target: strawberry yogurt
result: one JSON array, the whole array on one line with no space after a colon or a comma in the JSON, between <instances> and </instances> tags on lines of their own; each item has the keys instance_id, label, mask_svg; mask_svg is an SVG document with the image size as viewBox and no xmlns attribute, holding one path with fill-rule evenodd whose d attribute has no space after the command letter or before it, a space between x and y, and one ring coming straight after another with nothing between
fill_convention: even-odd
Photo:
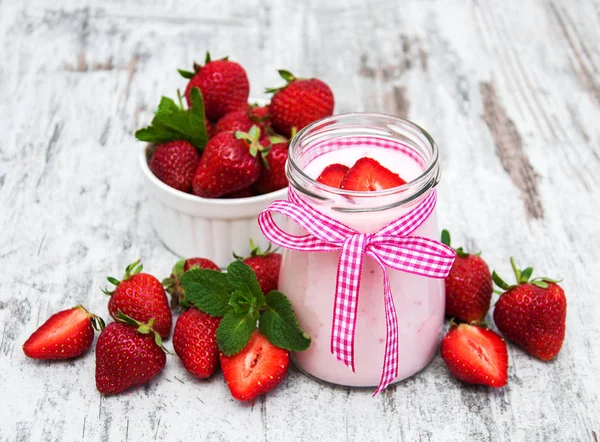
<instances>
[{"instance_id":1,"label":"strawberry yogurt","mask_svg":"<svg viewBox=\"0 0 600 442\"><path fill-rule=\"evenodd\" d=\"M377 114L347 114L332 117L320 126L316 123L301 131L291 145L287 172L290 184L302 199L321 212L362 233L374 233L412 209L430 193L438 182L437 147L427 133L411 123L394 117ZM330 351L334 296L339 252L304 252L284 249L278 289L286 294L291 302L301 327L313 340L307 351L293 354L293 361L302 371L321 380L345 386L372 387L378 384L382 373L386 336L382 270L371 257L365 256L362 270L354 346L355 373L336 359ZM398 375L396 382L415 374L427 365L438 348L443 328L445 295L443 279L433 279L388 269L398 320ZM350 192L325 186L315 180L327 165L337 163L351 167L361 157L370 157L402 177L408 184L397 188L374 192ZM412 235L439 240L440 233L435 210ZM307 233L291 220L281 227L292 235L303 235ZM378 140L396 144L397 148L382 147Z\"/></svg>"}]
</instances>

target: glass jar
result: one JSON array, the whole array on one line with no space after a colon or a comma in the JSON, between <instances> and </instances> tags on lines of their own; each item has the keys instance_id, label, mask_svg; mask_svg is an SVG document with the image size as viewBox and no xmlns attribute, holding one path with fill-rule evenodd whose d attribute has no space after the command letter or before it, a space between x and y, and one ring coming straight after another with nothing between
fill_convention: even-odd
<instances>
[{"instance_id":1,"label":"glass jar","mask_svg":"<svg viewBox=\"0 0 600 442\"><path fill-rule=\"evenodd\" d=\"M311 207L361 233L372 234L415 208L432 192L439 181L438 149L430 135L414 123L392 116L373 113L353 113L333 116L316 122L302 129L291 142L286 172L290 183L290 190ZM354 344L355 372L336 359L330 351L336 274L340 252L307 252L284 249L278 287L290 300L301 327L313 340L308 350L291 355L295 365L304 372L320 380L344 386L369 387L378 385L382 372L386 339L386 317L384 305L382 268L369 256L365 256L361 274ZM445 300L444 281L387 268L398 321L398 375L393 382L397 382L418 372L428 364L437 350L443 331ZM340 190L317 182L316 178L327 165L338 162L351 167L356 160L365 156L372 157L408 181L404 185L390 189L369 192ZM411 235L438 240L441 235L435 210ZM294 235L305 235L306 231L289 220L283 230Z\"/></svg>"}]
</instances>

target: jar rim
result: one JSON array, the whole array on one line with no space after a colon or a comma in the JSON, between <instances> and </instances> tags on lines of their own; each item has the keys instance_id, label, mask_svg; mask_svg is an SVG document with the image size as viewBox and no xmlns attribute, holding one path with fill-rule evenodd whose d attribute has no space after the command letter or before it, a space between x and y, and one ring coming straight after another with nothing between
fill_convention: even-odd
<instances>
[{"instance_id":1,"label":"jar rim","mask_svg":"<svg viewBox=\"0 0 600 442\"><path fill-rule=\"evenodd\" d=\"M401 200L378 209L384 209L406 203L417 198L436 186L440 179L439 150L436 143L427 131L415 123L399 117L383 113L367 112L354 112L335 115L318 120L304 127L292 140L289 147L289 153L286 171L290 185L296 190L311 197L323 200L333 196L351 199L378 198L396 195L402 196ZM401 186L375 191L360 191L335 188L319 182L307 175L299 164L297 157L306 139L320 132L335 123L362 119L366 122L375 120L382 126L377 128L364 124L356 123L351 127L368 130L388 130L388 136L393 137L395 132L398 137L398 132L392 130L394 125L414 133L414 139L406 140L401 144L416 145L415 139L419 137L419 144L429 150L424 169L421 174ZM354 211L358 209L339 209Z\"/></svg>"}]
</instances>

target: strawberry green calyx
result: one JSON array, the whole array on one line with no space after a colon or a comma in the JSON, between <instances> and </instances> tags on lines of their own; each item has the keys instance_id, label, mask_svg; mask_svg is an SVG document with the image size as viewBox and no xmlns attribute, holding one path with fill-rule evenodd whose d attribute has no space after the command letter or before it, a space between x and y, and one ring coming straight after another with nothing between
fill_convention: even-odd
<instances>
[{"instance_id":1,"label":"strawberry green calyx","mask_svg":"<svg viewBox=\"0 0 600 442\"><path fill-rule=\"evenodd\" d=\"M515 275L517 283L512 285L510 285L506 282L497 274L495 270L492 273L492 278L495 284L503 290L508 291L522 284L532 284L540 288L544 289L548 288L548 283L558 283L562 281L562 279L558 280L543 276L530 279L533 273L533 267L528 267L522 270L517 267L514 257L510 257L511 266Z\"/></svg>"},{"instance_id":2,"label":"strawberry green calyx","mask_svg":"<svg viewBox=\"0 0 600 442\"><path fill-rule=\"evenodd\" d=\"M259 245L254 242L253 239L250 239L250 253L249 257L260 256L265 256L276 252L279 248L272 249L272 245L270 242L266 250L262 250ZM247 257L242 257L233 252L233 258L243 260Z\"/></svg>"},{"instance_id":3,"label":"strawberry green calyx","mask_svg":"<svg viewBox=\"0 0 600 442\"><path fill-rule=\"evenodd\" d=\"M112 285L118 286L121 282L129 280L132 275L139 274L143 269L143 265L139 259L134 262L130 264L126 267L124 276L121 281L111 276L107 277L107 279ZM105 288L101 290L109 296L113 294L114 290L110 291Z\"/></svg>"},{"instance_id":4,"label":"strawberry green calyx","mask_svg":"<svg viewBox=\"0 0 600 442\"><path fill-rule=\"evenodd\" d=\"M290 83L298 79L298 78L294 76L291 72L281 69L283 70L278 70L279 75L286 81L286 84L283 86L275 88L266 88L265 92L268 93L275 93L284 88Z\"/></svg>"},{"instance_id":5,"label":"strawberry green calyx","mask_svg":"<svg viewBox=\"0 0 600 442\"><path fill-rule=\"evenodd\" d=\"M202 69L203 65L199 64L200 63L193 62L193 71L189 71L184 69L176 69L182 77L186 79L191 79ZM204 65L208 64L212 61L209 50L207 51L205 56ZM228 60L228 56L227 55L218 60Z\"/></svg>"},{"instance_id":6,"label":"strawberry green calyx","mask_svg":"<svg viewBox=\"0 0 600 442\"><path fill-rule=\"evenodd\" d=\"M180 279L184 272L186 258L183 258L177 261L172 270L170 277L164 278L161 282L166 291L171 295L171 308L177 308L179 305L183 310L191 305L186 302L183 289L181 285Z\"/></svg>"},{"instance_id":7,"label":"strawberry green calyx","mask_svg":"<svg viewBox=\"0 0 600 442\"><path fill-rule=\"evenodd\" d=\"M249 147L249 151L252 156L256 157L257 154L265 149L259 142L260 134L260 128L254 124L248 132L235 131L234 134L237 140L243 140L247 143Z\"/></svg>"},{"instance_id":8,"label":"strawberry green calyx","mask_svg":"<svg viewBox=\"0 0 600 442\"><path fill-rule=\"evenodd\" d=\"M441 234L441 242L449 247L453 247L451 245L451 238L450 234L448 230L444 229ZM468 257L470 254L464 251L463 247L458 247L460 248L453 248L453 249L459 257ZM479 253L475 254L479 256Z\"/></svg>"},{"instance_id":9,"label":"strawberry green calyx","mask_svg":"<svg viewBox=\"0 0 600 442\"><path fill-rule=\"evenodd\" d=\"M81 309L86 312L87 316L90 318L93 328L97 331L102 331L105 327L105 321L101 317L94 314L81 305L79 304L72 308L74 308Z\"/></svg>"},{"instance_id":10,"label":"strawberry green calyx","mask_svg":"<svg viewBox=\"0 0 600 442\"><path fill-rule=\"evenodd\" d=\"M147 322L149 323L143 323L125 314L119 309L117 313L114 317L115 320L122 323L130 325L136 328L137 331L142 334L152 334L155 342L161 349L161 350L167 354L171 354L163 345L162 339L158 333L152 328L155 321L154 317Z\"/></svg>"}]
</instances>

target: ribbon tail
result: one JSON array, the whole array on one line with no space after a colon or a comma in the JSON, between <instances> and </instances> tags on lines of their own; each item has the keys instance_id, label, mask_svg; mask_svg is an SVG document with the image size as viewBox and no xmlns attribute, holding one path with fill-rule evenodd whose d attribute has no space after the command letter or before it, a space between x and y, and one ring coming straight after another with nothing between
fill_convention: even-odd
<instances>
[{"instance_id":1,"label":"ribbon tail","mask_svg":"<svg viewBox=\"0 0 600 442\"><path fill-rule=\"evenodd\" d=\"M360 279L366 243L366 234L357 234L350 237L345 241L339 259L338 264L332 326L330 350L335 357L355 372L354 355L354 344L360 286Z\"/></svg>"},{"instance_id":2,"label":"ribbon tail","mask_svg":"<svg viewBox=\"0 0 600 442\"><path fill-rule=\"evenodd\" d=\"M384 300L386 319L386 341L383 365L382 374L379 385L373 395L373 397L386 388L398 375L398 324L396 311L391 289L389 278L386 267L382 260L374 253L368 253L380 266L383 272Z\"/></svg>"}]
</instances>

